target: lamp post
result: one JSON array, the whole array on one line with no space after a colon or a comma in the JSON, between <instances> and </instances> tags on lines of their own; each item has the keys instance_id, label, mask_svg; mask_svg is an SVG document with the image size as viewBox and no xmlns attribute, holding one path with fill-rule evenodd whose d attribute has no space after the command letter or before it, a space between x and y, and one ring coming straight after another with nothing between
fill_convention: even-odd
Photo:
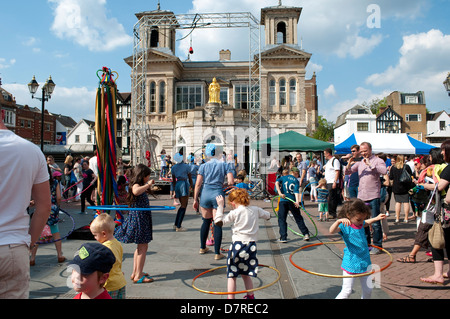
<instances>
[{"instance_id":1,"label":"lamp post","mask_svg":"<svg viewBox=\"0 0 450 319\"><path fill-rule=\"evenodd\" d=\"M49 100L50 99L56 85L55 84L50 76L42 88L42 98L35 97L34 95L37 91L39 87L39 85L35 78L35 76L33 76L33 78L29 84L28 85L29 90L33 98L41 101L42 103L41 126L41 151L44 152L44 116L45 102Z\"/></svg>"},{"instance_id":2,"label":"lamp post","mask_svg":"<svg viewBox=\"0 0 450 319\"><path fill-rule=\"evenodd\" d=\"M450 71L447 76L447 77L443 83L445 88L449 95L450 97Z\"/></svg>"}]
</instances>

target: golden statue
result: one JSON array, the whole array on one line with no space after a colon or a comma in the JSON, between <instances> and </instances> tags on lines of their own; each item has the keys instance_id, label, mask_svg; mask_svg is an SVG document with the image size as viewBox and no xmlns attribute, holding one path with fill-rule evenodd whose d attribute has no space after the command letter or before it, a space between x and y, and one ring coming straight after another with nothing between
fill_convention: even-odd
<instances>
[{"instance_id":1,"label":"golden statue","mask_svg":"<svg viewBox=\"0 0 450 319\"><path fill-rule=\"evenodd\" d=\"M209 102L207 103L216 103L221 104L220 95L220 86L217 81L215 77L209 87Z\"/></svg>"}]
</instances>

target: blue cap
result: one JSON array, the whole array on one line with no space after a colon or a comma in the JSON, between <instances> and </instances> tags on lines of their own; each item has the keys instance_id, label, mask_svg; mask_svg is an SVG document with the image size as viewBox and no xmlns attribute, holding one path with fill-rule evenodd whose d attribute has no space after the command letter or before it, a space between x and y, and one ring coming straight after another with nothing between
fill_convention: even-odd
<instances>
[{"instance_id":1,"label":"blue cap","mask_svg":"<svg viewBox=\"0 0 450 319\"><path fill-rule=\"evenodd\" d=\"M207 144L205 149L205 153L207 157L211 157L215 156L216 146L215 144L211 143L209 144Z\"/></svg>"},{"instance_id":2,"label":"blue cap","mask_svg":"<svg viewBox=\"0 0 450 319\"><path fill-rule=\"evenodd\" d=\"M80 268L80 273L86 275L91 274L96 271L99 271L103 273L109 273L116 259L112 251L107 247L97 242L87 243L83 244L77 252L71 264L76 265Z\"/></svg>"}]
</instances>

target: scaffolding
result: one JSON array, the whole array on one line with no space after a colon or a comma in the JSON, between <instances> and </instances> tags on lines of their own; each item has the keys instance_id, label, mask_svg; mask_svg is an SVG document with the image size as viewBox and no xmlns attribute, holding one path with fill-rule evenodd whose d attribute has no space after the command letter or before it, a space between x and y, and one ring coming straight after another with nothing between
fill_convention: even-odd
<instances>
[{"instance_id":1,"label":"scaffolding","mask_svg":"<svg viewBox=\"0 0 450 319\"><path fill-rule=\"evenodd\" d=\"M132 160L133 165L144 162L146 150L152 153L152 166L158 164L154 150L150 150L150 137L151 129L146 120L146 92L148 60L148 51L150 47L152 29L173 32L178 29L187 30L217 28L247 28L249 32L249 90L248 94L249 116L249 143L260 141L261 122L261 70L260 66L261 56L261 32L260 21L248 12L226 13L205 13L176 15L169 11L158 11L141 12L139 20L134 27L134 41L132 79L131 140ZM260 160L259 152L250 152L250 175L258 174L255 165Z\"/></svg>"}]
</instances>

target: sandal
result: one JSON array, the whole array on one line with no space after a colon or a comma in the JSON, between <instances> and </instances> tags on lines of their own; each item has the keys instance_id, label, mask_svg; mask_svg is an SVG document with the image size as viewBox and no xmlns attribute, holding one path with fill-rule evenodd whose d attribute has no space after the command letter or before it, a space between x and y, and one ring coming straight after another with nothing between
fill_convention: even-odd
<instances>
[{"instance_id":1,"label":"sandal","mask_svg":"<svg viewBox=\"0 0 450 319\"><path fill-rule=\"evenodd\" d=\"M143 283L150 283L154 281L154 279L146 274L144 274L140 279L136 281L134 279L133 282L136 283L140 284Z\"/></svg>"},{"instance_id":2,"label":"sandal","mask_svg":"<svg viewBox=\"0 0 450 319\"><path fill-rule=\"evenodd\" d=\"M409 255L407 256L396 260L399 262L406 263L415 263L416 261L416 256L413 256Z\"/></svg>"}]
</instances>

